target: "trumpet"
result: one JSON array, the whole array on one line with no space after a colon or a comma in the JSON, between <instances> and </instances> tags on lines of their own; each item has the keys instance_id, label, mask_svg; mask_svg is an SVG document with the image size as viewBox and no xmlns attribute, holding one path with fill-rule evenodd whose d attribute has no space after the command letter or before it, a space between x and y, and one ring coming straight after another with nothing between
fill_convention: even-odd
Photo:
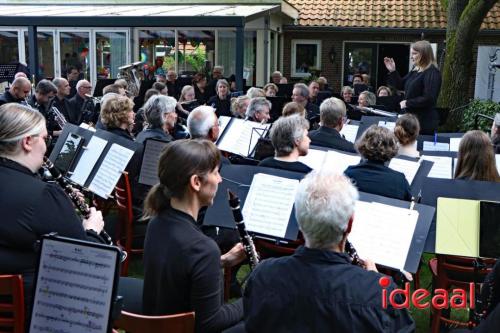
<instances>
[{"instance_id":1,"label":"trumpet","mask_svg":"<svg viewBox=\"0 0 500 333\"><path fill-rule=\"evenodd\" d=\"M58 125L62 130L65 125L66 125L67 121L64 116L55 106L51 106L49 113L54 119Z\"/></svg>"},{"instance_id":2,"label":"trumpet","mask_svg":"<svg viewBox=\"0 0 500 333\"><path fill-rule=\"evenodd\" d=\"M89 94L85 94L85 96L93 100L94 104L98 104L101 103L102 100L104 96L98 96L100 97L93 96Z\"/></svg>"}]
</instances>

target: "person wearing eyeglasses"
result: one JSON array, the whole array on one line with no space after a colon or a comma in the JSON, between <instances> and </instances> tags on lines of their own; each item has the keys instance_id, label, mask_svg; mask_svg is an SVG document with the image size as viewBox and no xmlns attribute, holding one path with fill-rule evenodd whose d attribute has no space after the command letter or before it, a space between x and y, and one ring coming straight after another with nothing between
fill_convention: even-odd
<instances>
[{"instance_id":1,"label":"person wearing eyeglasses","mask_svg":"<svg viewBox=\"0 0 500 333\"><path fill-rule=\"evenodd\" d=\"M47 147L46 141L49 137L46 128L45 119L41 113L29 107L14 103L8 103L0 107L0 184L0 216L2 216L0 226L0 274L22 274L25 285L25 305L29 306L32 291L34 273L37 261L37 254L35 250L36 241L40 239L42 235L54 232L61 236L96 242L104 242L98 235L103 229L104 224L101 212L91 208L90 216L82 221L80 217L76 214L74 206L61 187L54 183L43 182L38 176L37 171L41 168Z\"/></svg>"},{"instance_id":2,"label":"person wearing eyeglasses","mask_svg":"<svg viewBox=\"0 0 500 333\"><path fill-rule=\"evenodd\" d=\"M349 142L340 132L344 126L344 122L346 119L346 107L343 101L337 98L333 97L323 101L320 107L320 127L316 130L310 131L309 136L311 139L311 145L320 146L336 149L348 152L356 152L353 143Z\"/></svg>"},{"instance_id":3,"label":"person wearing eyeglasses","mask_svg":"<svg viewBox=\"0 0 500 333\"><path fill-rule=\"evenodd\" d=\"M31 82L27 78L23 77L17 77L13 82L9 89L4 92L0 97L0 105L8 103L17 103L26 104L26 99L31 92Z\"/></svg>"},{"instance_id":4,"label":"person wearing eyeglasses","mask_svg":"<svg viewBox=\"0 0 500 333\"><path fill-rule=\"evenodd\" d=\"M85 113L93 113L93 102L92 104L90 98L92 91L92 87L89 81L85 80L79 80L76 86L77 91L76 95L72 97L69 101L70 108L69 109L69 117L68 122L76 125L80 125L85 119L84 118Z\"/></svg>"}]
</instances>

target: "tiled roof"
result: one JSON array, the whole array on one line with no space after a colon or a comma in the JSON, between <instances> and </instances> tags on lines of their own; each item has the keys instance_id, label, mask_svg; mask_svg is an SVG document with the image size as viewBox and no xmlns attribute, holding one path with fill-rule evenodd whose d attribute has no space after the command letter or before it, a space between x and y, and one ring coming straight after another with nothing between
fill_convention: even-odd
<instances>
[{"instance_id":1,"label":"tiled roof","mask_svg":"<svg viewBox=\"0 0 500 333\"><path fill-rule=\"evenodd\" d=\"M345 27L360 27L369 28L376 27L409 29L413 28L428 29L446 29L446 12L442 7L439 0L323 0L289 0L287 1L299 10L299 26L322 26ZM483 22L482 29L500 29L500 4L496 4Z\"/></svg>"}]
</instances>

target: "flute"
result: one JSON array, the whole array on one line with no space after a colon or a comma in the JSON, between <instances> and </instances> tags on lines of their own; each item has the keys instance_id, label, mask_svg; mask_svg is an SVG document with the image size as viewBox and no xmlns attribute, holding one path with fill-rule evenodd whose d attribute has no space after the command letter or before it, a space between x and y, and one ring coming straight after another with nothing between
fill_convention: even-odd
<instances>
[{"instance_id":1,"label":"flute","mask_svg":"<svg viewBox=\"0 0 500 333\"><path fill-rule=\"evenodd\" d=\"M90 210L89 206L85 201L79 194L79 191L75 188L67 181L64 178L60 172L48 158L44 157L43 167L47 169L56 182L62 187L65 192L69 197L83 216L84 218L88 218L90 215ZM104 229L99 233L109 245L112 245L112 239L108 233Z\"/></svg>"},{"instance_id":2,"label":"flute","mask_svg":"<svg viewBox=\"0 0 500 333\"><path fill-rule=\"evenodd\" d=\"M238 231L245 252L249 260L249 265L252 270L256 267L260 260L259 256L255 248L252 237L248 233L246 229L240 207L240 203L239 199L235 194L228 190L229 198L229 202Z\"/></svg>"}]
</instances>

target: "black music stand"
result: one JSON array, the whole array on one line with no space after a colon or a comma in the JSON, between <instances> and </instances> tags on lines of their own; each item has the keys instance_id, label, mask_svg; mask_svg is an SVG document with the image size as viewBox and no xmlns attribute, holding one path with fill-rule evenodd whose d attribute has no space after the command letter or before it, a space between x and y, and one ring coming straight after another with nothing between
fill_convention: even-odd
<instances>
[{"instance_id":1,"label":"black music stand","mask_svg":"<svg viewBox=\"0 0 500 333\"><path fill-rule=\"evenodd\" d=\"M15 75L18 71L19 68L21 64L19 63L15 63L17 64L0 64L0 82L8 81L10 84L14 79Z\"/></svg>"},{"instance_id":2,"label":"black music stand","mask_svg":"<svg viewBox=\"0 0 500 333\"><path fill-rule=\"evenodd\" d=\"M98 79L96 83L93 95L94 97L98 97L103 96L103 88L107 86L115 83L116 79Z\"/></svg>"}]
</instances>

